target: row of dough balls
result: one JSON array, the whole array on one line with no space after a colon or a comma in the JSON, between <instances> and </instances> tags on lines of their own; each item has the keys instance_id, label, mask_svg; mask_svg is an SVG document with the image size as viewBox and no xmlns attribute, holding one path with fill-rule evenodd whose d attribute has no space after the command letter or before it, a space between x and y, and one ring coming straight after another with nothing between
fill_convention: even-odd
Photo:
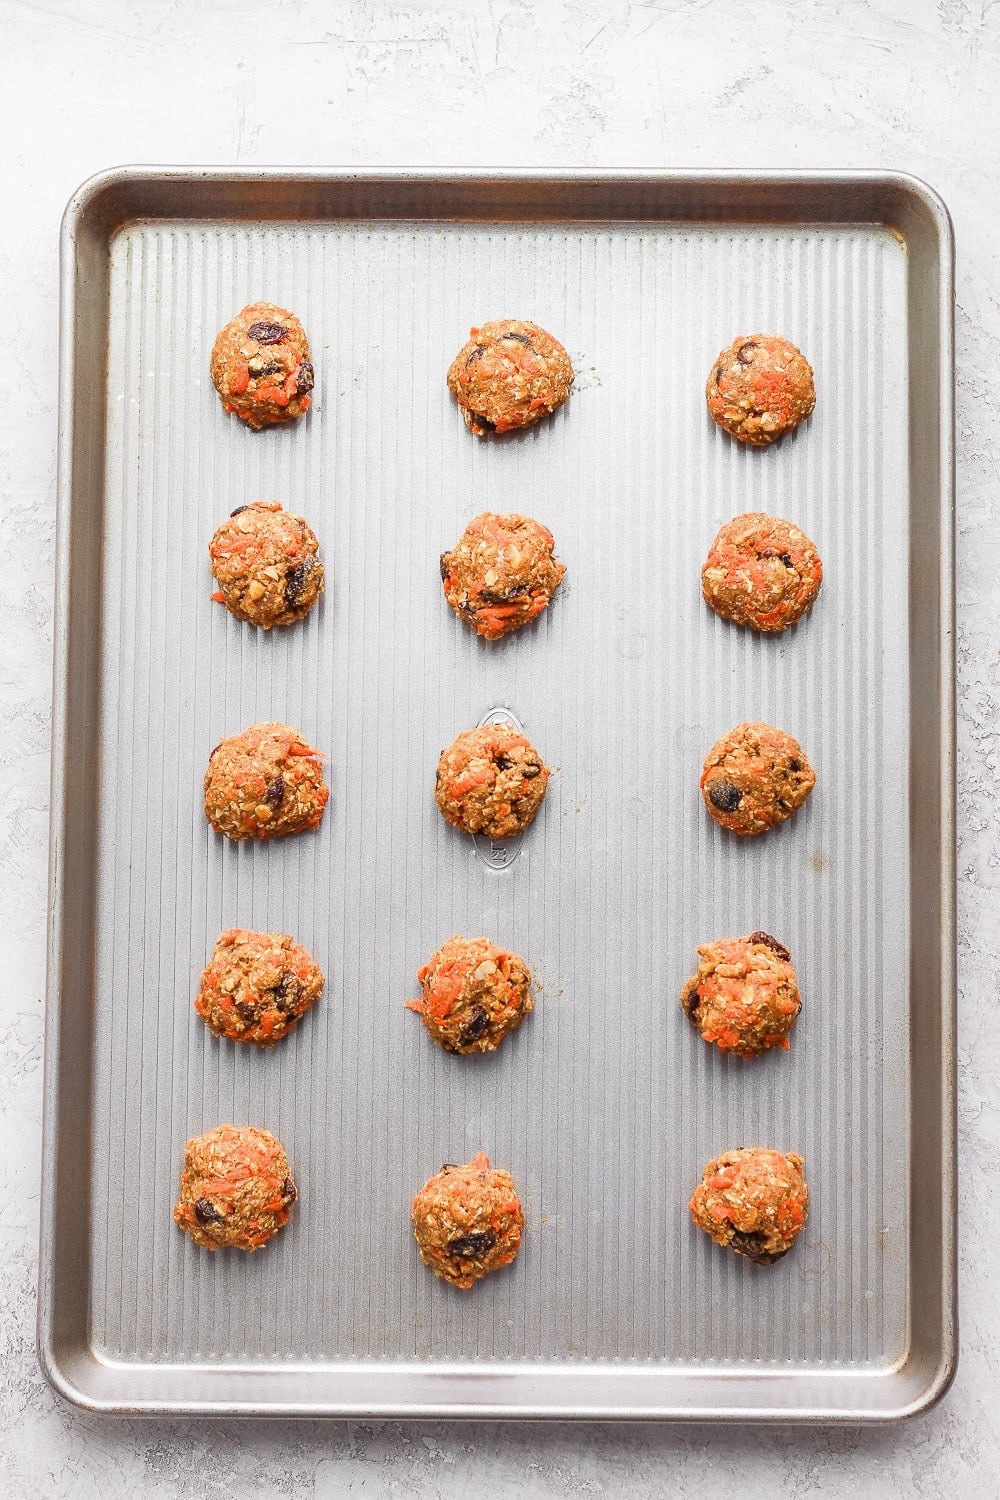
<instances>
[{"instance_id":1,"label":"row of dough balls","mask_svg":"<svg viewBox=\"0 0 1000 1500\"><path fill-rule=\"evenodd\" d=\"M496 640L533 621L549 606L566 573L565 565L555 557L555 540L546 526L521 514L484 512L469 522L455 547L440 556L443 595L452 609L484 639ZM219 587L211 596L237 618L266 630L303 619L322 595L325 577L317 536L303 517L285 511L279 502L259 501L237 507L215 532L209 545L212 573ZM702 569L702 592L707 603L722 617L765 633L779 633L802 618L814 603L822 581L822 566L816 546L794 523L756 511L735 517L718 531Z\"/></svg>"},{"instance_id":2,"label":"row of dough balls","mask_svg":"<svg viewBox=\"0 0 1000 1500\"><path fill-rule=\"evenodd\" d=\"M297 730L278 722L264 721L220 742L212 751L204 780L204 812L213 829L232 840L271 839L318 827L330 794L323 772L324 755L306 742ZM510 723L493 723L460 733L439 758L433 795L445 820L466 832L499 841L518 836L531 824L543 801L551 771L527 737ZM816 775L799 743L788 733L762 722L745 722L719 738L704 761L700 782L705 808L719 825L742 836L757 836L787 820L803 805L815 785Z\"/></svg>"},{"instance_id":3,"label":"row of dough balls","mask_svg":"<svg viewBox=\"0 0 1000 1500\"><path fill-rule=\"evenodd\" d=\"M288 1221L298 1193L283 1145L265 1129L220 1125L187 1142L174 1220L198 1246L214 1251L224 1247L252 1252L268 1242ZM516 1259L524 1228L524 1213L510 1172L493 1166L482 1151L465 1164L446 1163L416 1194L410 1211L420 1258L437 1276L463 1290ZM693 1222L716 1242L761 1265L771 1265L788 1252L806 1222L809 1198L800 1155L755 1147L726 1151L708 1163L688 1205Z\"/></svg>"},{"instance_id":4,"label":"row of dough balls","mask_svg":"<svg viewBox=\"0 0 1000 1500\"><path fill-rule=\"evenodd\" d=\"M174 1219L200 1247L254 1250L268 1241L288 1220L298 1192L281 1143L265 1130L224 1125L188 1142ZM785 1046L802 1004L788 949L764 932L699 946L698 972L681 989L681 1006L704 1038L724 1051L751 1058L777 1045ZM235 929L221 934L201 979L194 1007L215 1035L269 1047L284 1038L321 995L325 976L313 957L290 936ZM525 1221L511 1177L480 1154L465 1166L447 1165L420 1190L413 1203L414 1231L422 1259L438 1276L463 1289L515 1259ZM533 1010L530 970L521 958L484 939L455 936L417 972L422 998L406 1004L419 1014L433 1039L451 1053L493 1051ZM739 1149L710 1161L689 1206L694 1222L717 1242L764 1266L786 1254L805 1223L809 1200L800 1157L763 1148Z\"/></svg>"},{"instance_id":5,"label":"row of dough balls","mask_svg":"<svg viewBox=\"0 0 1000 1500\"><path fill-rule=\"evenodd\" d=\"M788 1049L790 1034L801 1010L799 988L789 949L766 932L756 931L739 939L723 938L698 947L698 971L684 984L679 1001L684 1011L703 1039L725 1052L751 1059L777 1046ZM283 1040L321 996L326 979L312 954L289 935L236 928L221 933L201 977L193 1007L215 1036L268 1048ZM416 973L421 996L405 1004L419 1016L433 1041L449 1053L466 1055L493 1052L533 1012L532 975L524 959L483 937L471 939L455 934Z\"/></svg>"},{"instance_id":6,"label":"row of dough balls","mask_svg":"<svg viewBox=\"0 0 1000 1500\"><path fill-rule=\"evenodd\" d=\"M572 361L560 341L532 321L500 318L470 330L470 338L455 357L447 373L447 385L457 401L467 426L477 437L530 427L565 403L574 380ZM211 377L224 407L253 430L294 422L310 408L315 379L308 338L295 313L263 300L244 307L216 336L210 360ZM707 406L717 425L743 443L767 446L809 418L816 404L813 371L799 349L781 336L760 333L739 336L714 359L706 385Z\"/></svg>"}]
</instances>

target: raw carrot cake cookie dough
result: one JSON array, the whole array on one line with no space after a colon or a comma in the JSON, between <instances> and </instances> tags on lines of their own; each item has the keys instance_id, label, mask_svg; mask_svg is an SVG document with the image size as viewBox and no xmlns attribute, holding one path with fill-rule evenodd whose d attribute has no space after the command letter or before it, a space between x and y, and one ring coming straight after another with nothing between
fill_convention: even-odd
<instances>
[{"instance_id":1,"label":"raw carrot cake cookie dough","mask_svg":"<svg viewBox=\"0 0 1000 1500\"><path fill-rule=\"evenodd\" d=\"M435 801L447 821L469 833L481 833L495 840L507 839L525 831L542 804L550 771L526 737L509 724L491 724L460 734L441 755L436 774Z\"/></svg>"},{"instance_id":2,"label":"raw carrot cake cookie dough","mask_svg":"<svg viewBox=\"0 0 1000 1500\"><path fill-rule=\"evenodd\" d=\"M295 833L319 825L329 794L322 769L320 752L311 747L296 730L277 722L261 722L218 744L211 754L204 784L204 807L207 818L216 831L233 840L268 839Z\"/></svg>"},{"instance_id":3,"label":"raw carrot cake cookie dough","mask_svg":"<svg viewBox=\"0 0 1000 1500\"><path fill-rule=\"evenodd\" d=\"M221 1125L187 1142L178 1200L174 1209L174 1221L200 1246L212 1251L226 1247L252 1251L266 1243L287 1223L297 1192L283 1147L275 1137L260 1128Z\"/></svg>"},{"instance_id":4,"label":"raw carrot cake cookie dough","mask_svg":"<svg viewBox=\"0 0 1000 1500\"><path fill-rule=\"evenodd\" d=\"M822 565L816 548L804 532L789 522L761 513L749 513L735 517L719 530L702 569L702 592L706 601L721 617L766 633L779 633L800 619L811 606L822 583Z\"/></svg>"},{"instance_id":5,"label":"raw carrot cake cookie dough","mask_svg":"<svg viewBox=\"0 0 1000 1500\"><path fill-rule=\"evenodd\" d=\"M486 1275L512 1262L518 1253L525 1219L512 1178L506 1170L491 1168L488 1155L481 1152L465 1165L446 1164L416 1195L412 1208L414 1232L422 1260L435 1274L458 1288L468 1289Z\"/></svg>"},{"instance_id":6,"label":"raw carrot cake cookie dough","mask_svg":"<svg viewBox=\"0 0 1000 1500\"><path fill-rule=\"evenodd\" d=\"M681 1007L706 1042L715 1044L720 1050L750 1059L776 1046L789 1049L789 1036L802 1006L789 950L769 934L759 931L738 939L724 938L698 947L698 972L687 981L681 993Z\"/></svg>"},{"instance_id":7,"label":"raw carrot cake cookie dough","mask_svg":"<svg viewBox=\"0 0 1000 1500\"><path fill-rule=\"evenodd\" d=\"M571 360L560 342L533 322L516 319L493 320L470 330L470 339L459 352L448 371L447 385L459 403L466 425L477 436L531 426L566 401L574 376Z\"/></svg>"},{"instance_id":8,"label":"raw carrot cake cookie dough","mask_svg":"<svg viewBox=\"0 0 1000 1500\"><path fill-rule=\"evenodd\" d=\"M706 395L710 413L717 424L740 441L755 446L766 446L792 430L812 414L815 404L815 389L812 368L797 347L782 337L760 333L750 336L741 336L719 354L708 377Z\"/></svg>"},{"instance_id":9,"label":"raw carrot cake cookie dough","mask_svg":"<svg viewBox=\"0 0 1000 1500\"><path fill-rule=\"evenodd\" d=\"M454 936L417 972L423 998L405 1003L420 1016L432 1038L450 1053L493 1052L533 1009L530 971L518 955L499 948L484 937L473 939Z\"/></svg>"},{"instance_id":10,"label":"raw carrot cake cookie dough","mask_svg":"<svg viewBox=\"0 0 1000 1500\"><path fill-rule=\"evenodd\" d=\"M308 340L299 319L292 312L268 302L256 302L245 307L216 336L210 360L211 378L226 411L237 416L253 430L290 423L308 411L315 377Z\"/></svg>"},{"instance_id":11,"label":"raw carrot cake cookie dough","mask_svg":"<svg viewBox=\"0 0 1000 1500\"><path fill-rule=\"evenodd\" d=\"M324 974L309 952L288 935L233 928L219 935L208 965L202 974L194 1008L216 1036L268 1047L283 1039L318 999L324 986Z\"/></svg>"},{"instance_id":12,"label":"raw carrot cake cookie dough","mask_svg":"<svg viewBox=\"0 0 1000 1500\"><path fill-rule=\"evenodd\" d=\"M741 835L758 835L786 820L805 802L815 783L816 776L801 747L793 737L765 723L749 722L738 725L715 744L705 760L700 783L706 808L718 824Z\"/></svg>"},{"instance_id":13,"label":"raw carrot cake cookie dough","mask_svg":"<svg viewBox=\"0 0 1000 1500\"><path fill-rule=\"evenodd\" d=\"M319 542L304 518L285 511L279 502L258 502L237 507L213 535L209 548L212 572L220 588L211 597L239 619L266 629L305 618L324 590L324 568L317 555Z\"/></svg>"},{"instance_id":14,"label":"raw carrot cake cookie dough","mask_svg":"<svg viewBox=\"0 0 1000 1500\"><path fill-rule=\"evenodd\" d=\"M701 1183L697 1187L689 1205L692 1221L719 1245L730 1248L759 1265L770 1265L786 1254L805 1225L810 1197L803 1175L803 1159L796 1154L754 1147L726 1151L705 1166Z\"/></svg>"},{"instance_id":15,"label":"raw carrot cake cookie dough","mask_svg":"<svg viewBox=\"0 0 1000 1500\"><path fill-rule=\"evenodd\" d=\"M495 640L536 618L549 604L564 575L566 567L554 558L554 538L545 526L523 515L486 512L470 521L454 549L441 555L440 566L444 595L452 609L486 639Z\"/></svg>"}]
</instances>

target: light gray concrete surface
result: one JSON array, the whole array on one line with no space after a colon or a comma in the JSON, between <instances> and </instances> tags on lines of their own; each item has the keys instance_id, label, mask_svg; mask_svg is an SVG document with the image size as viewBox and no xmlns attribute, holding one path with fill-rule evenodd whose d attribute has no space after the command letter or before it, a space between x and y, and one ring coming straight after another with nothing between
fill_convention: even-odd
<instances>
[{"instance_id":1,"label":"light gray concrete surface","mask_svg":"<svg viewBox=\"0 0 1000 1500\"><path fill-rule=\"evenodd\" d=\"M0 495L0 861L0 1493L5 1497L164 1497L571 1495L631 1496L1000 1495L1000 1310L996 1221L1000 1203L1000 1020L995 989L1000 947L1000 776L997 541L1000 335L1000 0L334 0L0 0L0 336ZM894 167L926 177L950 204L957 230L958 473L960 1074L962 1358L955 1386L936 1411L898 1430L781 1432L699 1427L365 1425L138 1423L82 1417L53 1398L35 1364L34 1319L39 1160L56 420L57 240L60 213L73 188L94 170L128 161L161 162L728 167Z\"/></svg>"}]
</instances>

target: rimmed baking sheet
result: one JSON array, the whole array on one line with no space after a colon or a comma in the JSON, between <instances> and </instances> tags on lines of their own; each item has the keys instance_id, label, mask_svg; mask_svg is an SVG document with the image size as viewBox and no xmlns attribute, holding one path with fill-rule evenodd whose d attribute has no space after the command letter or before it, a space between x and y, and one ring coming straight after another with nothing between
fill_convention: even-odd
<instances>
[{"instance_id":1,"label":"rimmed baking sheet","mask_svg":"<svg viewBox=\"0 0 1000 1500\"><path fill-rule=\"evenodd\" d=\"M329 1414L661 1416L881 1421L924 1407L945 1389L954 1364L951 302L951 228L933 193L901 175L334 173L125 169L88 183L70 204L64 230L62 429L41 1353L55 1386L83 1405L108 1410ZM263 1125L284 1140L302 1195L287 1231L253 1257L199 1253L170 1220L184 1139L222 1120ZM227 845L204 822L199 788L212 745L261 718L286 719L331 755L332 798L320 832L257 847ZM762 927L792 948L805 1002L791 1051L749 1064L717 1056L690 1029L676 999L702 941ZM286 1043L268 1054L219 1043L192 1012L195 981L219 930L233 924L289 931L316 953L329 975L326 997ZM475 639L442 602L436 560L483 508L523 510L550 525L569 572L559 599L535 625L494 646ZM234 505L270 497L306 514L321 538L329 592L305 625L263 635L212 604L206 541ZM705 610L698 569L720 522L751 508L789 516L817 541L827 576L813 615L779 639L752 638ZM516 1266L463 1295L431 1277L414 1253L408 1203L427 1175L482 1148L515 1174L529 1223ZM533 318L565 340L579 375L568 405L529 433L478 443L464 428L443 376L471 324L506 314ZM440 819L430 791L440 748L495 709L515 715L556 773L537 822L500 866ZM522 952L539 983L536 1013L493 1057L462 1060L437 1050L404 1007L420 964L452 932L487 935ZM752 1142L802 1152L813 1196L808 1229L790 1257L768 1272L721 1252L691 1226L685 1205L706 1158ZM296 428L253 435L222 412L206 373L213 333L245 302L261 296L297 310L313 342L316 404ZM737 841L707 820L696 787L702 757L719 734L744 718L764 718L798 735L818 772L817 791L795 820L763 839ZM735 335L764 328L792 337L814 363L819 396L813 420L772 450L745 451L710 423L702 390L714 354Z\"/></svg>"}]
</instances>

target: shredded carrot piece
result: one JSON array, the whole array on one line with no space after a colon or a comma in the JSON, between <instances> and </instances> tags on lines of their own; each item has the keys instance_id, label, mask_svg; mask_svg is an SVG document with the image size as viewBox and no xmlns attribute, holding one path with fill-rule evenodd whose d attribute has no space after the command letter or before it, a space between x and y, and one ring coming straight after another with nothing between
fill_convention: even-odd
<instances>
[{"instance_id":1,"label":"shredded carrot piece","mask_svg":"<svg viewBox=\"0 0 1000 1500\"><path fill-rule=\"evenodd\" d=\"M492 767L488 767L478 772L469 771L451 783L450 790L451 794L456 797L464 796L467 792L490 781L494 775Z\"/></svg>"},{"instance_id":2,"label":"shredded carrot piece","mask_svg":"<svg viewBox=\"0 0 1000 1500\"><path fill-rule=\"evenodd\" d=\"M288 404L289 397L283 386L271 386L259 387L254 394L254 400L259 403L270 400L280 407Z\"/></svg>"}]
</instances>

